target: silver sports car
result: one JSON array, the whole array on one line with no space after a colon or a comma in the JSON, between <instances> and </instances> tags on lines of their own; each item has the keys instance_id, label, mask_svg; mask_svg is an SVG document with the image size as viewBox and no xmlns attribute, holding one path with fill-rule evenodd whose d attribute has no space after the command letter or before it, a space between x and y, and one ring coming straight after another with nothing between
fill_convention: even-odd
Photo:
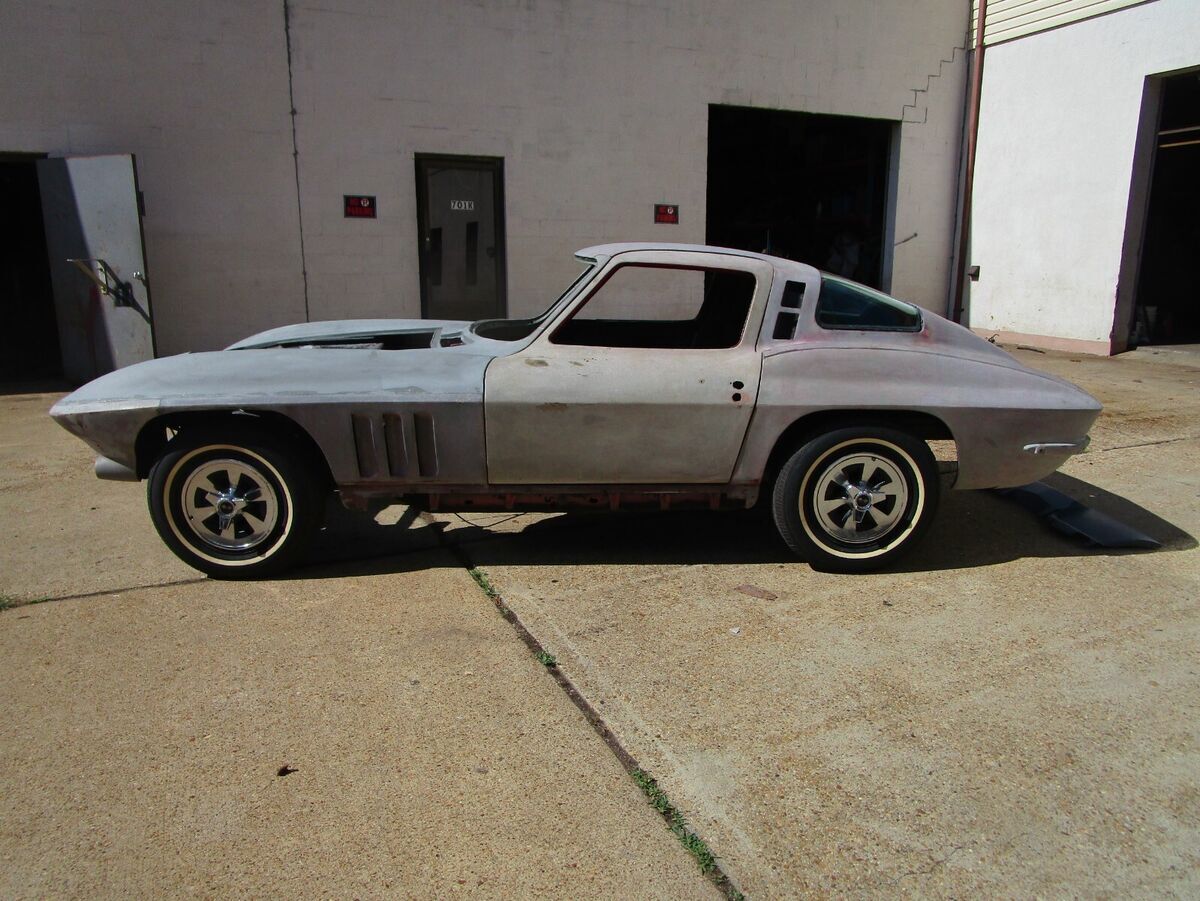
<instances>
[{"instance_id":1,"label":"silver sports car","mask_svg":"<svg viewBox=\"0 0 1200 901\"><path fill-rule=\"evenodd\" d=\"M329 491L356 510L397 500L429 510L744 509L763 502L790 548L818 568L857 572L884 566L916 543L934 515L942 482L964 489L1017 486L1043 478L1085 447L1100 405L1066 381L1029 369L970 331L901 300L797 262L729 249L688 245L612 244L581 250L582 273L546 311L535 318L476 322L377 320L307 323L265 331L218 352L190 353L129 366L87 384L55 405L50 415L97 451L98 477L148 481L149 510L162 539L183 561L215 577L244 578L272 573L294 562L320 524ZM956 470L941 473L929 442L955 448Z\"/></svg>"}]
</instances>

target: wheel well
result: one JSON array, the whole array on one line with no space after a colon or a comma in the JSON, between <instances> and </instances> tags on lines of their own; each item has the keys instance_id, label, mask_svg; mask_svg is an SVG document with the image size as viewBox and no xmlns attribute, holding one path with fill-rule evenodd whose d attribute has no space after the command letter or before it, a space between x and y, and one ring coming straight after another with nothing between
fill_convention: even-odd
<instances>
[{"instance_id":1,"label":"wheel well","mask_svg":"<svg viewBox=\"0 0 1200 901\"><path fill-rule=\"evenodd\" d=\"M209 428L224 425L258 425L276 435L284 437L301 454L307 459L317 477L333 484L332 474L323 453L309 433L286 415L270 411L240 410L182 412L165 414L150 421L139 432L135 445L135 467L139 479L148 478L151 469L177 435L200 427Z\"/></svg>"},{"instance_id":2,"label":"wheel well","mask_svg":"<svg viewBox=\"0 0 1200 901\"><path fill-rule=\"evenodd\" d=\"M826 410L809 414L795 421L782 432L772 450L762 479L763 496L769 493L780 470L794 451L817 435L837 429L858 425L882 426L902 431L927 442L954 442L953 435L944 422L930 414L914 411L856 409L852 410Z\"/></svg>"}]
</instances>

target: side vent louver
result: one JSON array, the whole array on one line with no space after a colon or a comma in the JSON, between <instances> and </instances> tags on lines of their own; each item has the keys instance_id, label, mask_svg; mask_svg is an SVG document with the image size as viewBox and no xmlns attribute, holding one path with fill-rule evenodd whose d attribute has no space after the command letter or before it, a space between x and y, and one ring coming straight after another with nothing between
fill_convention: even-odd
<instances>
[{"instance_id":1,"label":"side vent louver","mask_svg":"<svg viewBox=\"0 0 1200 901\"><path fill-rule=\"evenodd\" d=\"M362 477L369 478L378 474L378 466L374 422L372 418L366 414L356 413L351 416L359 472Z\"/></svg>"},{"instance_id":2,"label":"side vent louver","mask_svg":"<svg viewBox=\"0 0 1200 901\"><path fill-rule=\"evenodd\" d=\"M422 477L432 477L438 475L438 466L435 425L433 417L427 413L416 413L414 419L418 467L419 473Z\"/></svg>"},{"instance_id":3,"label":"side vent louver","mask_svg":"<svg viewBox=\"0 0 1200 901\"><path fill-rule=\"evenodd\" d=\"M351 419L359 476L364 479L380 478L411 479L416 477L429 478L437 476L439 467L434 416L428 413L403 414L389 413L377 417L364 413L352 413Z\"/></svg>"},{"instance_id":4,"label":"side vent louver","mask_svg":"<svg viewBox=\"0 0 1200 901\"><path fill-rule=\"evenodd\" d=\"M780 309L775 324L772 337L776 340L790 340L794 339L799 319L799 311L801 307L805 289L805 282L787 281L781 298Z\"/></svg>"},{"instance_id":5,"label":"side vent louver","mask_svg":"<svg viewBox=\"0 0 1200 901\"><path fill-rule=\"evenodd\" d=\"M384 432L384 438L389 474L395 477L403 477L408 475L408 456L404 425L404 417L398 414L385 414L383 418Z\"/></svg>"}]
</instances>

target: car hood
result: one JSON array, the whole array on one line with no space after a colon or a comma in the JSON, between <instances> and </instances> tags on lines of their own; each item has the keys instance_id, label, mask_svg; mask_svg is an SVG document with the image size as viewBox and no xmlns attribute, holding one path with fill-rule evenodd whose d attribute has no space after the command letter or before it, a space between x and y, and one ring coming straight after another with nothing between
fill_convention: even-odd
<instances>
[{"instance_id":1,"label":"car hood","mask_svg":"<svg viewBox=\"0 0 1200 901\"><path fill-rule=\"evenodd\" d=\"M467 347L384 350L352 346L315 344L292 347L271 347L184 354L135 364L95 379L59 401L49 413L62 423L66 417L108 410L151 407L165 411L198 407L229 408L277 407L316 402L477 401L482 397L483 373L493 354Z\"/></svg>"},{"instance_id":2,"label":"car hood","mask_svg":"<svg viewBox=\"0 0 1200 901\"><path fill-rule=\"evenodd\" d=\"M443 334L462 332L469 325L469 321L380 319L354 319L303 323L274 328L245 338L229 346L227 350L257 349L277 347L354 346L377 344L394 348L397 344L414 349L432 347Z\"/></svg>"}]
</instances>

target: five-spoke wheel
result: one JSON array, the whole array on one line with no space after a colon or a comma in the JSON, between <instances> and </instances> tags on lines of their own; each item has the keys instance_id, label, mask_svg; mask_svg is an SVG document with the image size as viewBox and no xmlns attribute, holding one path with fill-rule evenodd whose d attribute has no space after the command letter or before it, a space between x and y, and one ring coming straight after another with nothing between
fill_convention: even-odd
<instances>
[{"instance_id":1,"label":"five-spoke wheel","mask_svg":"<svg viewBox=\"0 0 1200 901\"><path fill-rule=\"evenodd\" d=\"M210 429L177 436L151 471L148 492L150 512L160 536L182 560L212 576L224 578L252 578L275 572L293 563L320 522L319 497L309 470L261 430L242 426L219 435Z\"/></svg>"},{"instance_id":2,"label":"five-spoke wheel","mask_svg":"<svg viewBox=\"0 0 1200 901\"><path fill-rule=\"evenodd\" d=\"M776 525L788 546L818 568L848 573L880 568L911 547L930 522L938 499L938 474L933 456L925 442L892 428L865 426L842 428L814 438L795 451L782 468L775 483L772 501Z\"/></svg>"}]
</instances>

